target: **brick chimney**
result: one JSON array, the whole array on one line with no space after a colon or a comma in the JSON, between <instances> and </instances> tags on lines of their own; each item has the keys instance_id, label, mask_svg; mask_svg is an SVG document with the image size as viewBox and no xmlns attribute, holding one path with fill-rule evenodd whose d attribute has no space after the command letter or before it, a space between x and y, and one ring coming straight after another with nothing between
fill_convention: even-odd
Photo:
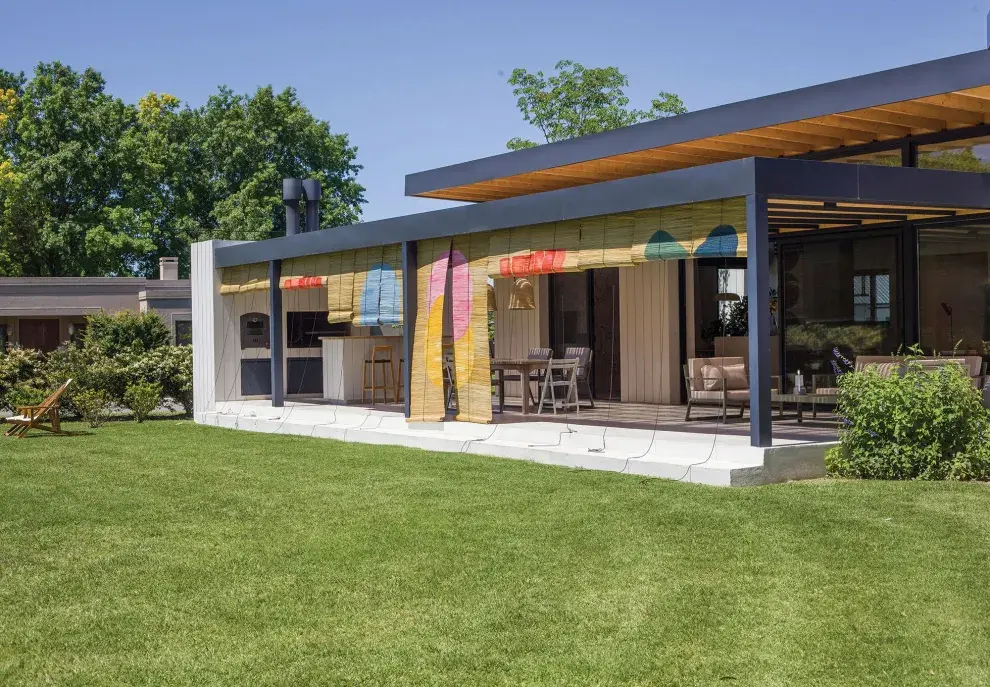
<instances>
[{"instance_id":1,"label":"brick chimney","mask_svg":"<svg viewBox=\"0 0 990 687\"><path fill-rule=\"evenodd\" d=\"M163 257L159 261L160 273L159 280L178 280L178 259L174 257Z\"/></svg>"}]
</instances>

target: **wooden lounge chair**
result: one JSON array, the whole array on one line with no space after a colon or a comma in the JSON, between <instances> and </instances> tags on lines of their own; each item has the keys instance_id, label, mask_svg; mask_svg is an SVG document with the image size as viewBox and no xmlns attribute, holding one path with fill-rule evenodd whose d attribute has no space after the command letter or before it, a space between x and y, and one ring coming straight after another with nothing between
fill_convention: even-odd
<instances>
[{"instance_id":1,"label":"wooden lounge chair","mask_svg":"<svg viewBox=\"0 0 990 687\"><path fill-rule=\"evenodd\" d=\"M5 432L5 436L15 436L22 439L32 429L37 429L57 434L64 434L60 427L59 403L62 396L72 380L70 379L38 405L16 407L17 415L6 418L6 422L14 425Z\"/></svg>"}]
</instances>

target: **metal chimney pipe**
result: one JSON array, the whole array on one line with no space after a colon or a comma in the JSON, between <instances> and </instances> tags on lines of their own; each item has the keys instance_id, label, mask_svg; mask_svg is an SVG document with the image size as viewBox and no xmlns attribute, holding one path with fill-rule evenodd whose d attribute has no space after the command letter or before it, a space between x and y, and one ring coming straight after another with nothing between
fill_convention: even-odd
<instances>
[{"instance_id":1,"label":"metal chimney pipe","mask_svg":"<svg viewBox=\"0 0 990 687\"><path fill-rule=\"evenodd\" d=\"M286 235L289 236L299 234L300 228L299 201L302 195L302 181L299 179L283 179L283 203L285 207L286 225Z\"/></svg>"},{"instance_id":2,"label":"metal chimney pipe","mask_svg":"<svg viewBox=\"0 0 990 687\"><path fill-rule=\"evenodd\" d=\"M316 231L320 229L319 218L319 204L321 197L321 185L319 181L315 179L305 179L302 183L306 198L306 232Z\"/></svg>"}]
</instances>

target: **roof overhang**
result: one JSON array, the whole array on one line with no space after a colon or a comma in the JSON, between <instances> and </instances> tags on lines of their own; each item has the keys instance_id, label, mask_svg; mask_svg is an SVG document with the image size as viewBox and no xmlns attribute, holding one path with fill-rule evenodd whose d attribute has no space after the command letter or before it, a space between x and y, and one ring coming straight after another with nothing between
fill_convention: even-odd
<instances>
[{"instance_id":1,"label":"roof overhang","mask_svg":"<svg viewBox=\"0 0 990 687\"><path fill-rule=\"evenodd\" d=\"M924 210L937 209L939 218L990 211L990 174L864 165L848 165L817 161L774 158L751 158L477 204L473 204L261 241L218 246L215 250L215 265L225 267L438 237L472 233L756 194L765 195L774 205L791 200L808 200L822 203L818 216L828 218L825 202L858 206L847 214L877 215L870 205L892 206L895 222L901 214L918 215L910 220L933 216ZM773 221L775 207L771 206L770 217Z\"/></svg>"},{"instance_id":2,"label":"roof overhang","mask_svg":"<svg viewBox=\"0 0 990 687\"><path fill-rule=\"evenodd\" d=\"M735 103L606 132L417 173L406 175L406 195L468 201L487 201L749 157L794 157L877 142L896 142L972 128L974 134L990 135L990 51L984 50Z\"/></svg>"}]
</instances>

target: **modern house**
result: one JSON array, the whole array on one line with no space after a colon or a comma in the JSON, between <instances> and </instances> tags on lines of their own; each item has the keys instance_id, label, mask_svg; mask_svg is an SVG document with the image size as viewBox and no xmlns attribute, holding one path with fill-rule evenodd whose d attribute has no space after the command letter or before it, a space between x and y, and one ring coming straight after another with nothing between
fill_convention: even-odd
<instances>
[{"instance_id":1,"label":"modern house","mask_svg":"<svg viewBox=\"0 0 990 687\"><path fill-rule=\"evenodd\" d=\"M291 235L259 242L195 244L192 255L196 420L206 423L462 450L727 483L816 475L826 435L802 435L773 416L774 392L790 392L798 374L830 373L835 357L891 353L905 345L982 355L990 337L990 104L990 51L981 51L828 83L409 175L406 195L471 203L419 214L299 234L291 232L301 192L289 182L285 194ZM526 358L531 348L550 348L558 359L571 347L591 348L591 392L609 412L572 410L548 431L546 416L492 413L492 361ZM696 359L740 355L745 361L744 385L734 393L749 421L662 424L686 398L683 365ZM404 407L344 412L375 346L391 347L392 364L402 371ZM610 430L632 411L640 419L623 433ZM396 325L400 340L372 328ZM489 348L489 310L493 310L494 351ZM380 417L374 433L361 417ZM748 438L729 437L745 426ZM353 423L338 433L344 415Z\"/></svg>"},{"instance_id":2,"label":"modern house","mask_svg":"<svg viewBox=\"0 0 990 687\"><path fill-rule=\"evenodd\" d=\"M190 281L178 279L178 263L176 258L160 258L160 279L154 280L137 277L63 277L59 278L39 277L0 278L0 346L14 344L49 352L65 342L75 340L86 326L86 315L103 311L112 312L127 310L138 312L155 311L163 317L171 330L174 343L192 343Z\"/></svg>"}]
</instances>

